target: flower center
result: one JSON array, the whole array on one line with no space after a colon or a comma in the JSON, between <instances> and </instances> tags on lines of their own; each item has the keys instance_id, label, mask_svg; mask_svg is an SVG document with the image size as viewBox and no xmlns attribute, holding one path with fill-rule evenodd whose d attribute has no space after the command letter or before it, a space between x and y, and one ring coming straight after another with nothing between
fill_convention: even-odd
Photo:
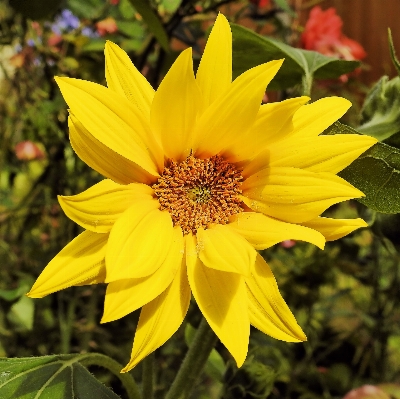
<instances>
[{"instance_id":1,"label":"flower center","mask_svg":"<svg viewBox=\"0 0 400 399\"><path fill-rule=\"evenodd\" d=\"M242 192L240 187L243 180L241 173L236 167L217 155L207 159L198 159L190 155L186 160L179 163L171 161L169 166L164 168L162 175L152 187L161 205L160 209L168 211L172 218L174 225L179 225L185 234L191 233L196 234L198 227L206 228L211 224L227 224L230 216L243 211L241 201L238 196Z\"/></svg>"}]
</instances>

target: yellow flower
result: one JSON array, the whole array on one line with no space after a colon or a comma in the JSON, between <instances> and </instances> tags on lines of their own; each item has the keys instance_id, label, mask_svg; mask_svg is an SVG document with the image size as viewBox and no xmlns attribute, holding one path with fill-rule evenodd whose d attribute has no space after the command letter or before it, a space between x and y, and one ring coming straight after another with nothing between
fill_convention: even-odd
<instances>
[{"instance_id":1,"label":"yellow flower","mask_svg":"<svg viewBox=\"0 0 400 399\"><path fill-rule=\"evenodd\" d=\"M226 18L220 13L209 38L196 77L193 72L191 48L183 51L169 70L156 92L133 65L125 52L109 41L105 47L107 88L91 82L67 78L56 78L70 111L69 124L71 145L82 160L107 178L79 195L59 196L59 202L66 215L86 230L65 247L47 266L34 285L28 296L37 298L74 285L108 283L102 322L114 321L142 307L130 361L123 371L127 371L170 338L181 324L187 311L192 293L202 313L215 333L241 367L246 357L251 324L272 337L290 342L305 341L306 337L281 296L270 268L256 250L264 249L287 239L303 240L323 248L326 240L335 240L367 224L362 220L336 220L318 217L330 205L364 195L336 174L377 141L373 138L357 135L317 136L344 114L351 104L347 100L335 97L325 98L308 105L309 98L303 97L259 106L265 89L282 64L282 60L269 62L248 70L232 82L231 31Z\"/></svg>"}]
</instances>

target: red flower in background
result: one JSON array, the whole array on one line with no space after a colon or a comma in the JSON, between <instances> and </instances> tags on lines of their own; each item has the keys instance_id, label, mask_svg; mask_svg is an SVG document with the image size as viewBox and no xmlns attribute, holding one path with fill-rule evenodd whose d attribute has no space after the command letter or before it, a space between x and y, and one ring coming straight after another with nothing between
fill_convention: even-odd
<instances>
[{"instance_id":1,"label":"red flower in background","mask_svg":"<svg viewBox=\"0 0 400 399\"><path fill-rule=\"evenodd\" d=\"M18 143L15 147L15 153L18 159L24 161L29 161L37 159L42 159L44 158L44 154L42 150L34 143L30 141L25 141Z\"/></svg>"},{"instance_id":2,"label":"red flower in background","mask_svg":"<svg viewBox=\"0 0 400 399\"><path fill-rule=\"evenodd\" d=\"M262 8L267 6L270 5L270 0L250 0L250 2L258 7Z\"/></svg>"},{"instance_id":3,"label":"red flower in background","mask_svg":"<svg viewBox=\"0 0 400 399\"><path fill-rule=\"evenodd\" d=\"M118 28L115 19L111 17L107 17L107 18L100 21L96 23L96 27L97 31L100 36L103 36L107 34L111 34L117 32Z\"/></svg>"},{"instance_id":4,"label":"red flower in background","mask_svg":"<svg viewBox=\"0 0 400 399\"><path fill-rule=\"evenodd\" d=\"M361 60L366 56L366 52L359 43L345 36L342 32L343 21L336 13L335 7L330 8L324 11L319 6L315 6L310 12L309 18L305 25L305 29L302 35L301 40L302 47L308 50L313 50L328 56L332 56L347 60Z\"/></svg>"},{"instance_id":5,"label":"red flower in background","mask_svg":"<svg viewBox=\"0 0 400 399\"><path fill-rule=\"evenodd\" d=\"M54 47L53 50L57 50L56 47L57 46L62 43L63 39L62 35L57 34L52 32L47 41L47 43L50 47Z\"/></svg>"}]
</instances>

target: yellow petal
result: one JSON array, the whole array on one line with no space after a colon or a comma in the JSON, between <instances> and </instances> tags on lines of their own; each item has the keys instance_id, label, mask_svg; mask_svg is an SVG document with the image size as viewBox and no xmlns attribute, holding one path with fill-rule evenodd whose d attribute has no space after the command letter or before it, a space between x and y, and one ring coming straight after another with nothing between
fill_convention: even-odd
<instances>
[{"instance_id":1,"label":"yellow petal","mask_svg":"<svg viewBox=\"0 0 400 399\"><path fill-rule=\"evenodd\" d=\"M228 22L226 18L223 14L219 13L210 34L196 74L196 80L202 93L203 105L206 109L215 99L226 91L230 86L232 79L232 33Z\"/></svg>"},{"instance_id":2,"label":"yellow petal","mask_svg":"<svg viewBox=\"0 0 400 399\"><path fill-rule=\"evenodd\" d=\"M149 186L138 183L133 183L126 185L121 185L116 183L109 179L105 179L79 194L72 196L58 196L59 203L66 215L72 220L84 228L97 233L105 233L110 231L115 222L122 214L128 208L136 201L145 199L152 200L152 190Z\"/></svg>"},{"instance_id":3,"label":"yellow petal","mask_svg":"<svg viewBox=\"0 0 400 399\"><path fill-rule=\"evenodd\" d=\"M239 368L244 362L247 354L250 329L247 301L246 289L243 277L239 274L220 271L206 267L200 260L197 253L195 238L191 234L186 236L186 257L188 277L191 290L202 313L213 330L232 355Z\"/></svg>"},{"instance_id":4,"label":"yellow petal","mask_svg":"<svg viewBox=\"0 0 400 399\"><path fill-rule=\"evenodd\" d=\"M251 276L245 279L248 292L248 306L251 324L264 333L274 338L289 342L297 342L306 341L307 338L280 294L277 284L270 268L261 255L258 254L256 262L252 270Z\"/></svg>"},{"instance_id":5,"label":"yellow petal","mask_svg":"<svg viewBox=\"0 0 400 399\"><path fill-rule=\"evenodd\" d=\"M63 248L49 263L37 279L29 293L27 295L32 298L40 298L57 291L67 288L71 286L104 282L105 270L105 264L104 260L105 256L108 234L97 234L89 231L85 231L78 236Z\"/></svg>"},{"instance_id":6,"label":"yellow petal","mask_svg":"<svg viewBox=\"0 0 400 399\"><path fill-rule=\"evenodd\" d=\"M241 198L246 205L255 211L264 213L275 218L292 223L300 223L317 217L330 206L336 203L365 195L343 179L330 173L317 173L290 167L274 167L264 169L245 180L242 186L243 194Z\"/></svg>"},{"instance_id":7,"label":"yellow petal","mask_svg":"<svg viewBox=\"0 0 400 399\"><path fill-rule=\"evenodd\" d=\"M101 322L104 323L119 319L150 302L164 291L171 283L182 263L184 249L183 234L179 227L173 229L173 242L163 264L152 274L146 277L133 279L118 280L108 284L105 298L104 309L104 313Z\"/></svg>"},{"instance_id":8,"label":"yellow petal","mask_svg":"<svg viewBox=\"0 0 400 399\"><path fill-rule=\"evenodd\" d=\"M351 105L350 101L340 97L327 97L303 106L294 114L293 121L293 131L290 136L303 137L315 137L321 133L327 128L344 115L350 107Z\"/></svg>"},{"instance_id":9,"label":"yellow petal","mask_svg":"<svg viewBox=\"0 0 400 399\"><path fill-rule=\"evenodd\" d=\"M374 137L352 134L346 135L342 135L324 136L320 136L311 140L308 138L299 138L280 141L272 145L269 149L267 157L269 160L269 166L290 166L309 170L315 172L328 172L336 174L346 167L368 149L378 141Z\"/></svg>"},{"instance_id":10,"label":"yellow petal","mask_svg":"<svg viewBox=\"0 0 400 399\"><path fill-rule=\"evenodd\" d=\"M197 249L199 252L199 257L203 264L208 267L214 269L227 272L240 273L238 274L248 275L250 269L250 265L255 263L256 252L250 244L237 233L225 226L221 225L215 225L205 230L200 228L197 232Z\"/></svg>"},{"instance_id":11,"label":"yellow petal","mask_svg":"<svg viewBox=\"0 0 400 399\"><path fill-rule=\"evenodd\" d=\"M301 224L305 226L318 231L326 237L326 241L333 241L343 237L349 234L355 230L362 227L368 227L368 224L364 220L359 218L355 219L333 219L327 218L320 217L308 221Z\"/></svg>"},{"instance_id":12,"label":"yellow petal","mask_svg":"<svg viewBox=\"0 0 400 399\"><path fill-rule=\"evenodd\" d=\"M230 223L226 226L241 235L253 245L255 249L260 250L268 248L280 242L291 239L305 241L314 244L323 250L325 243L325 238L319 231L295 224L288 223L277 220L260 213L248 212L243 212L230 217Z\"/></svg>"},{"instance_id":13,"label":"yellow petal","mask_svg":"<svg viewBox=\"0 0 400 399\"><path fill-rule=\"evenodd\" d=\"M118 183L122 184L126 184L134 182L147 183L154 182L154 177L138 165L124 157L118 154L103 144L92 135L89 132L76 118L71 112L68 121L71 146L82 161L95 170L104 176L109 178Z\"/></svg>"},{"instance_id":14,"label":"yellow petal","mask_svg":"<svg viewBox=\"0 0 400 399\"><path fill-rule=\"evenodd\" d=\"M152 274L163 264L168 254L174 237L172 221L168 212L162 212L158 210L159 204L157 200L146 201L138 202L126 210L122 216L115 223L111 231L106 256L107 277L106 282L112 282L118 280L146 277Z\"/></svg>"},{"instance_id":15,"label":"yellow petal","mask_svg":"<svg viewBox=\"0 0 400 399\"><path fill-rule=\"evenodd\" d=\"M115 152L137 164L151 174L158 177L158 171L162 170L164 160L160 147L151 133L148 119L129 100L112 90L98 84L82 80L62 77L57 77L56 81L59 86L64 98L74 115L95 138Z\"/></svg>"},{"instance_id":16,"label":"yellow petal","mask_svg":"<svg viewBox=\"0 0 400 399\"><path fill-rule=\"evenodd\" d=\"M134 104L148 119L150 115L150 108L154 95L154 90L147 80L137 69L133 64L126 52L117 45L110 41L107 41L105 47L106 74L107 86L112 90L124 96Z\"/></svg>"},{"instance_id":17,"label":"yellow petal","mask_svg":"<svg viewBox=\"0 0 400 399\"><path fill-rule=\"evenodd\" d=\"M170 286L160 295L142 308L134 340L130 361L121 372L127 372L137 365L142 359L162 345L176 332L182 323L186 315L190 302L191 295L186 273L186 269L183 264Z\"/></svg>"},{"instance_id":18,"label":"yellow petal","mask_svg":"<svg viewBox=\"0 0 400 399\"><path fill-rule=\"evenodd\" d=\"M183 160L190 154L191 146L191 134L199 109L199 104L201 95L194 76L191 47L181 53L173 64L164 78L155 94L151 109L151 126L152 130L161 140L165 154L169 158L176 160Z\"/></svg>"},{"instance_id":19,"label":"yellow petal","mask_svg":"<svg viewBox=\"0 0 400 399\"><path fill-rule=\"evenodd\" d=\"M240 135L238 140L232 146L227 148L227 159L232 162L240 162L240 161L253 158L267 146L276 141L282 139L292 132L293 128L292 118L295 112L311 98L304 96L297 98L293 98L280 102L261 105L254 123L248 133ZM269 158L263 157L264 167Z\"/></svg>"},{"instance_id":20,"label":"yellow petal","mask_svg":"<svg viewBox=\"0 0 400 399\"><path fill-rule=\"evenodd\" d=\"M234 81L224 95L218 97L208 109L202 114L197 123L194 134L194 141L193 148L195 153L198 157L205 158L216 154L228 147L249 129L253 124L256 118L265 89L277 72L282 64L283 60L279 60L266 63L253 68L245 72Z\"/></svg>"}]
</instances>

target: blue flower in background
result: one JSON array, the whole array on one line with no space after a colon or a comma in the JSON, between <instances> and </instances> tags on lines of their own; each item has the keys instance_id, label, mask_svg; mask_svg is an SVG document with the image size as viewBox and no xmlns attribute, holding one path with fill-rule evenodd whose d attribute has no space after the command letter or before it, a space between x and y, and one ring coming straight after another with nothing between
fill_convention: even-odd
<instances>
[{"instance_id":1,"label":"blue flower in background","mask_svg":"<svg viewBox=\"0 0 400 399\"><path fill-rule=\"evenodd\" d=\"M82 27L81 33L82 35L90 38L94 38L99 37L99 34L96 32L90 27L84 27L83 29Z\"/></svg>"},{"instance_id":2,"label":"blue flower in background","mask_svg":"<svg viewBox=\"0 0 400 399\"><path fill-rule=\"evenodd\" d=\"M55 21L51 26L51 30L56 34L60 35L63 33L79 28L80 24L80 22L79 18L74 15L70 10L66 9L64 9L61 13L55 20Z\"/></svg>"}]
</instances>

